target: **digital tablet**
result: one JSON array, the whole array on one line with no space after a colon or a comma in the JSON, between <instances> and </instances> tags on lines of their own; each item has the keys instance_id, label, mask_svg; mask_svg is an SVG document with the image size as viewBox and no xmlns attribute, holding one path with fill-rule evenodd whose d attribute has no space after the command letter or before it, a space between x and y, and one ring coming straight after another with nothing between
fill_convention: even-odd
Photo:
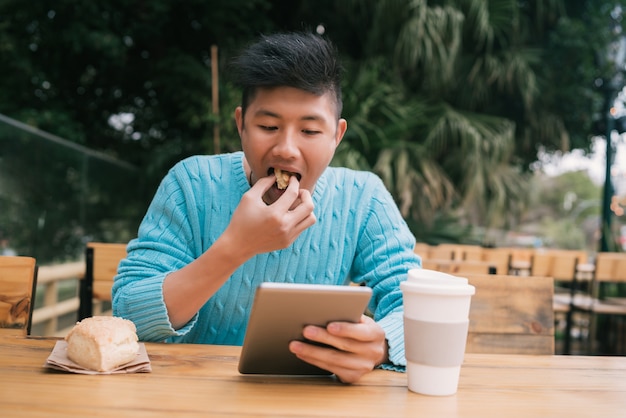
<instances>
[{"instance_id":1,"label":"digital tablet","mask_svg":"<svg viewBox=\"0 0 626 418\"><path fill-rule=\"evenodd\" d=\"M369 287L360 286L323 285L263 282L256 290L248 325L245 336L238 368L241 374L304 375L330 375L331 373L301 360L289 351L288 345L291 340L307 341L302 334L303 327L307 325L325 326L331 322L337 321L358 322L364 312L373 292Z\"/></svg>"}]
</instances>

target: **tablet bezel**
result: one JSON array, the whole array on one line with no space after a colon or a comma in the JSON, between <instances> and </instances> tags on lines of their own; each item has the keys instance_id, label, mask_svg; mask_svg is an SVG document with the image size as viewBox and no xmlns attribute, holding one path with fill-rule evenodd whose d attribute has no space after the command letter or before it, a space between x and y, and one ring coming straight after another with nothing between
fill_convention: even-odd
<instances>
[{"instance_id":1,"label":"tablet bezel","mask_svg":"<svg viewBox=\"0 0 626 418\"><path fill-rule=\"evenodd\" d=\"M297 358L288 348L289 342L293 340L306 341L302 334L302 330L305 325L325 326L332 321L359 322L371 298L372 291L369 287L361 286L309 284L263 282L256 290L239 362L238 369L241 374L288 375L331 375L329 371L316 367Z\"/></svg>"}]
</instances>

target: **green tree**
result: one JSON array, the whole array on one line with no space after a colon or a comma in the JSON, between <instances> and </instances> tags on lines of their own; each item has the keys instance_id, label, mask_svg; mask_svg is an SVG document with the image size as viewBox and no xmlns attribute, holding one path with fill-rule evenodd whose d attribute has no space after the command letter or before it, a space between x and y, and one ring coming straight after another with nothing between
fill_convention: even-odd
<instances>
[{"instance_id":1,"label":"green tree","mask_svg":"<svg viewBox=\"0 0 626 418\"><path fill-rule=\"evenodd\" d=\"M373 166L396 196L404 215L424 224L431 223L442 209L451 211L471 222L489 226L500 224L506 220L497 214L518 214L520 198L524 193L524 181L519 169L515 167L514 150L514 125L511 120L486 111L485 107L498 91L508 88L514 89L519 80L510 80L508 86L499 87L491 74L487 74L482 62L487 59L495 41L493 33L499 33L504 25L499 19L482 16L484 25L469 25L460 3L456 8L451 3L441 6L428 4L424 1L388 1L347 2L354 12L370 7L370 20L354 22L369 27L370 31L356 30L365 34L364 44L369 45L362 53L366 62L380 62L394 65L361 66L361 71L369 71L373 79L384 80L378 92L393 91L401 106L393 106L395 112L382 112L378 118L367 117L362 120L378 125L377 120L386 120L388 125L394 126L393 135L380 129L377 142L371 136L367 138L369 144L376 142L377 146L368 148L361 143L360 149L377 159ZM366 103L368 109L375 109L368 100L360 99L359 105ZM351 125L362 131L359 118ZM484 10L476 11L470 8L467 12L487 14ZM491 86L485 83L492 76ZM475 45L483 45L478 51Z\"/></svg>"},{"instance_id":2,"label":"green tree","mask_svg":"<svg viewBox=\"0 0 626 418\"><path fill-rule=\"evenodd\" d=\"M201 0L140 2L128 0L81 1L77 0L39 1L3 0L0 4L0 112L55 134L134 163L155 183L174 162L193 153L213 153L213 128L219 125L223 152L239 148L231 113L240 96L229 80L228 62L240 46L264 31L314 29L320 24L345 56L345 114L350 128L333 163L374 170L381 175L416 234L431 233L439 240L456 240L472 231L470 227L494 228L515 226L527 209L529 198L529 170L540 148L550 152L588 147L591 124L603 96L593 83L607 74L607 68L597 65L597 54L610 38L608 14L614 3L601 0L490 0L341 0L296 1L282 0ZM220 115L211 115L211 65L219 64ZM219 46L219 63L211 59L211 45Z\"/></svg>"},{"instance_id":3,"label":"green tree","mask_svg":"<svg viewBox=\"0 0 626 418\"><path fill-rule=\"evenodd\" d=\"M549 152L569 150L573 147L588 149L592 118L601 96L593 84L603 69L597 66L597 53L607 41L608 10L603 1L543 1L513 2L506 0L484 2L468 1L414 1L383 0L341 2L342 7L355 17L348 22L364 47L355 49L361 70L370 72L369 78L380 80L380 91L393 91L404 109L365 119L368 124L383 120L396 127L391 137L388 129L378 129L356 148L379 160L374 165L394 194L405 214L424 224L426 214L448 209L471 224L489 228L514 226L527 209L529 191L528 172L540 148ZM409 114L411 121L397 124L398 115ZM372 114L374 107L368 100L359 100ZM384 66L369 66L363 62L385 62ZM359 132L368 129L357 125Z\"/></svg>"},{"instance_id":4,"label":"green tree","mask_svg":"<svg viewBox=\"0 0 626 418\"><path fill-rule=\"evenodd\" d=\"M204 0L173 1L159 0L144 2L117 0L90 2L71 0L24 2L20 0L3 0L0 8L0 112L36 127L95 149L102 150L148 169L158 179L166 166L185 155L213 151L212 134L214 123L223 120L225 150L236 137L229 123L232 109L224 105L225 113L217 118L211 114L211 65L219 64L221 74L228 64L224 61L211 63L211 45L217 45L222 58L232 55L233 50L260 32L272 28L270 20L260 18L269 7L269 2L262 0L235 0L227 2ZM111 125L111 118L121 114L133 115L127 122L116 127ZM223 89L225 98L230 100L229 89Z\"/></svg>"},{"instance_id":5,"label":"green tree","mask_svg":"<svg viewBox=\"0 0 626 418\"><path fill-rule=\"evenodd\" d=\"M239 45L272 26L270 20L259 18L270 5L264 0L235 0L228 2L191 0L182 2L167 0L144 2L117 0L90 2L71 0L24 2L19 0L1 0L0 5L0 112L29 125L132 163L141 170L123 168L129 164L115 164L57 144L38 135L31 135L8 126L0 125L0 230L22 254L34 255L41 262L78 257L86 240L125 241L136 234L136 226L160 178L174 162L190 154L213 152L212 133L216 122L222 126L222 150L232 149L237 137L229 123L237 94L233 88L221 88L223 104L220 115L211 115L211 66L219 63L221 75L226 72L228 58ZM215 44L219 49L219 62L212 62L211 48Z\"/></svg>"}]
</instances>

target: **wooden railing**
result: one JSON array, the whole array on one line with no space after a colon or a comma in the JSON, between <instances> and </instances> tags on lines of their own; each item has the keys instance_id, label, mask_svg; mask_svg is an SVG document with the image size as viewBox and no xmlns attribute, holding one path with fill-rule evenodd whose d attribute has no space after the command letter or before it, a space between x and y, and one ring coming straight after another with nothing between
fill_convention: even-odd
<instances>
[{"instance_id":1,"label":"wooden railing","mask_svg":"<svg viewBox=\"0 0 626 418\"><path fill-rule=\"evenodd\" d=\"M46 336L64 336L69 329L67 326L59 330L59 317L73 312L77 312L79 304L78 294L73 297L59 302L59 286L62 281L76 281L76 288L78 288L78 280L83 278L85 270L85 265L84 261L77 261L63 264L43 266L39 266L37 277L37 294L43 291L43 303L33 311L32 322L33 327L40 324L44 324L44 330L40 333Z\"/></svg>"}]
</instances>

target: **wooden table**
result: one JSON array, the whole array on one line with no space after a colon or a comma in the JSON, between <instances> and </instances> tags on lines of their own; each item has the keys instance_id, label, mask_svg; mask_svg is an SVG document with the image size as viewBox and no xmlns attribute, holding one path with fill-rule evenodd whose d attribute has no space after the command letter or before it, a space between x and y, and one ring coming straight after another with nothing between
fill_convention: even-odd
<instances>
[{"instance_id":1,"label":"wooden table","mask_svg":"<svg viewBox=\"0 0 626 418\"><path fill-rule=\"evenodd\" d=\"M217 416L240 417L479 417L626 417L626 357L538 356L467 354L463 365L458 393L448 397L430 397L408 392L405 374L380 370L373 371L355 385L343 385L330 378L294 378L240 375L237 370L240 347L202 345L146 344L153 369L151 373L116 375L80 375L47 370L43 366L56 340L6 336L0 339L0 416L5 417L94 417L99 416L122 417L210 417Z\"/></svg>"}]
</instances>

